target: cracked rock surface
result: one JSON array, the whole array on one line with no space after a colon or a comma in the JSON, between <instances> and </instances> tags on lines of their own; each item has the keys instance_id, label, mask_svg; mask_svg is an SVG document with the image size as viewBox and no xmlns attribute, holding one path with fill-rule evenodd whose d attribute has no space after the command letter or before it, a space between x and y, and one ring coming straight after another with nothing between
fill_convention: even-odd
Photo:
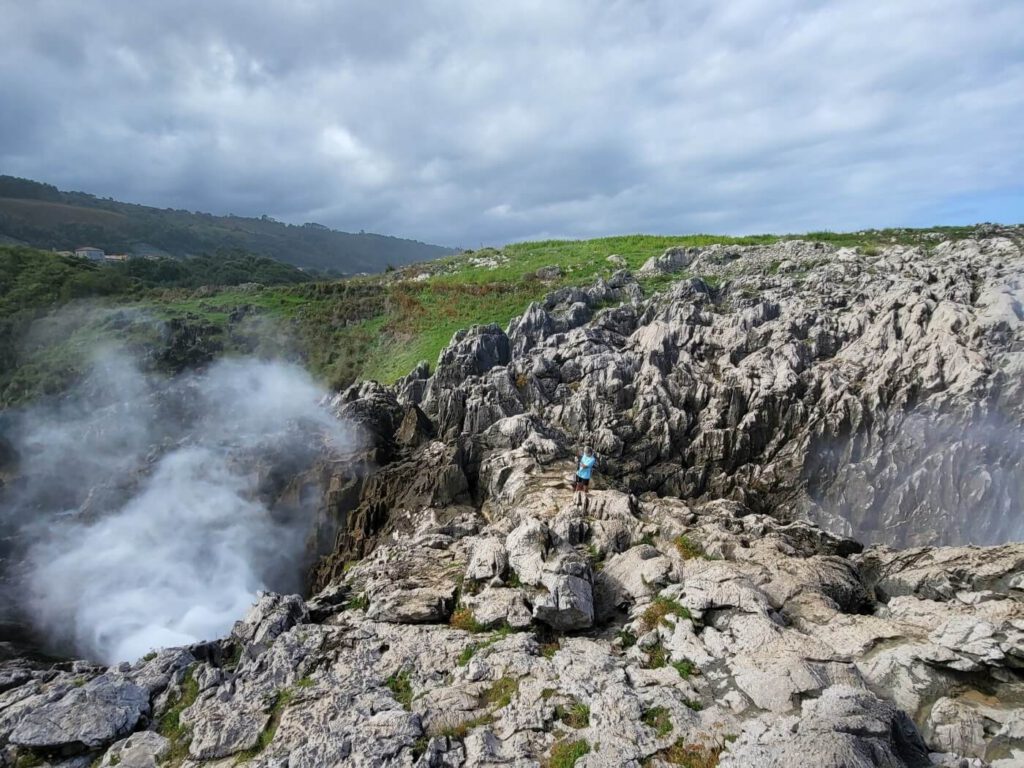
<instances>
[{"instance_id":1,"label":"cracked rock surface","mask_svg":"<svg viewBox=\"0 0 1024 768\"><path fill-rule=\"evenodd\" d=\"M315 533L335 535L330 551L313 568L309 598L264 594L228 637L107 669L80 662L45 664L14 659L0 663L0 765L258 766L562 767L559 756L572 753L579 768L691 765L760 766L1015 766L1024 764L1024 544L1004 543L1019 538L1021 310L1016 298L1023 266L1017 231L920 250L894 247L869 254L796 240L774 246L671 249L641 270L667 286L650 297L624 270L587 288L558 290L508 325L477 327L455 335L433 372L421 365L393 388L366 382L336 395L332 407L363 429L376 470L355 478L341 467ZM568 483L581 442L593 443L601 459L586 503L576 503Z\"/></svg>"}]
</instances>

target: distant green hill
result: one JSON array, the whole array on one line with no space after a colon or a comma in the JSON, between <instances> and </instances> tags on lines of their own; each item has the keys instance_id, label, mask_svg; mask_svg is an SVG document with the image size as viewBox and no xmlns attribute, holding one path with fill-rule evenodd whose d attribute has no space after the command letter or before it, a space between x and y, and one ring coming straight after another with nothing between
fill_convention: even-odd
<instances>
[{"instance_id":1,"label":"distant green hill","mask_svg":"<svg viewBox=\"0 0 1024 768\"><path fill-rule=\"evenodd\" d=\"M372 273L415 262L431 260L452 253L452 249L384 235L340 232L317 224L288 225L267 217L218 216L181 210L162 209L105 199L81 192L64 192L51 185L9 176L0 176L0 242L13 242L43 249L71 250L83 246L99 247L109 253L148 253L183 257L229 250L241 250L297 266L330 274Z\"/></svg>"}]
</instances>

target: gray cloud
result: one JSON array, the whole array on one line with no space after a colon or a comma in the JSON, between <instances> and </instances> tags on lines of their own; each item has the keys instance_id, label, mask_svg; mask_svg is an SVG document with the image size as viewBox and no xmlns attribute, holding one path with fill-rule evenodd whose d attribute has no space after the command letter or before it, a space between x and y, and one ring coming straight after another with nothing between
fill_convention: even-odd
<instances>
[{"instance_id":1,"label":"gray cloud","mask_svg":"<svg viewBox=\"0 0 1024 768\"><path fill-rule=\"evenodd\" d=\"M399 3L272 0L265 2L0 0L0 170L100 194L162 206L251 214L393 233L464 246L543 236L588 236L625 232L754 232L962 222L1009 215L1024 220L1024 5L1014 0L910 0L898 3L743 0L727 3L623 2Z\"/></svg>"}]
</instances>

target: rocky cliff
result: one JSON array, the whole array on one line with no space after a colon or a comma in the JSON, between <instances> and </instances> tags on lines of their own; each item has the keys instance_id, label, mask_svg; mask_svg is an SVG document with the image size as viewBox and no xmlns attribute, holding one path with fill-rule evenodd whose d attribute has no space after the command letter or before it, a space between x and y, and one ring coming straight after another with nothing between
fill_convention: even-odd
<instances>
[{"instance_id":1,"label":"rocky cliff","mask_svg":"<svg viewBox=\"0 0 1024 768\"><path fill-rule=\"evenodd\" d=\"M310 599L266 594L225 640L161 652L118 668L8 660L0 670L0 738L7 763L81 765L433 766L897 766L1024 765L1024 544L1005 543L1021 538L1021 232L1008 229L927 250L892 247L873 254L795 241L774 246L671 249L641 271L664 289L648 297L626 271L586 288L558 291L502 329L480 326L455 336L431 373L422 365L392 389L368 382L338 394L331 407L361 427L374 472L328 471L315 540L328 553L313 570ZM575 451L587 441L600 453L598 479L585 504L577 506L568 485Z\"/></svg>"}]
</instances>

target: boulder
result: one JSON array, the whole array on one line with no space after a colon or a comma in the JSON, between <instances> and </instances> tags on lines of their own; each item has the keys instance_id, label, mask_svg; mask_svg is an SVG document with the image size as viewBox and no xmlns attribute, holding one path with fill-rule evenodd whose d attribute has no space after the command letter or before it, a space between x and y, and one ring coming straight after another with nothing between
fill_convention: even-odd
<instances>
[{"instance_id":1,"label":"boulder","mask_svg":"<svg viewBox=\"0 0 1024 768\"><path fill-rule=\"evenodd\" d=\"M984 757L986 748L984 718L973 708L953 698L943 697L933 704L923 731L925 739L934 751L952 753L968 757Z\"/></svg>"},{"instance_id":2,"label":"boulder","mask_svg":"<svg viewBox=\"0 0 1024 768\"><path fill-rule=\"evenodd\" d=\"M75 685L53 701L44 700L24 711L9 736L9 742L17 746L38 750L74 752L98 748L130 733L142 718L150 713L149 694L145 689L109 672L79 685Z\"/></svg>"},{"instance_id":3,"label":"boulder","mask_svg":"<svg viewBox=\"0 0 1024 768\"><path fill-rule=\"evenodd\" d=\"M604 621L610 618L617 612L626 610L635 603L647 601L677 576L676 568L672 560L650 545L640 545L609 559L595 578L594 590L597 619Z\"/></svg>"},{"instance_id":4,"label":"boulder","mask_svg":"<svg viewBox=\"0 0 1024 768\"><path fill-rule=\"evenodd\" d=\"M668 248L659 256L648 259L637 272L645 276L649 275L666 274L677 272L689 266L698 253L697 249L678 246Z\"/></svg>"},{"instance_id":5,"label":"boulder","mask_svg":"<svg viewBox=\"0 0 1024 768\"><path fill-rule=\"evenodd\" d=\"M470 609L476 622L485 628L495 628L507 625L515 629L524 629L532 623L532 615L521 590L508 588L488 588L476 595L465 595L462 599L463 604Z\"/></svg>"},{"instance_id":6,"label":"boulder","mask_svg":"<svg viewBox=\"0 0 1024 768\"><path fill-rule=\"evenodd\" d=\"M297 624L308 621L309 617L305 604L297 595L283 596L271 593L261 593L256 604L252 606L244 618L235 624L231 634L232 638L242 644L245 657L255 658L268 648L278 636Z\"/></svg>"},{"instance_id":7,"label":"boulder","mask_svg":"<svg viewBox=\"0 0 1024 768\"><path fill-rule=\"evenodd\" d=\"M474 546L464 578L475 581L489 581L503 578L509 566L508 554L503 543L499 540L494 538L482 538Z\"/></svg>"},{"instance_id":8,"label":"boulder","mask_svg":"<svg viewBox=\"0 0 1024 768\"><path fill-rule=\"evenodd\" d=\"M906 714L866 691L840 686L834 686L824 690L819 698L805 701L799 716L768 726L762 721L747 727L718 763L721 768L785 768L806 763L809 759L822 768L924 768L931 765L928 751L918 731Z\"/></svg>"},{"instance_id":9,"label":"boulder","mask_svg":"<svg viewBox=\"0 0 1024 768\"><path fill-rule=\"evenodd\" d=\"M170 742L164 737L153 731L140 731L121 741L115 743L107 751L99 764L99 768L112 768L116 766L123 768L158 768L170 748Z\"/></svg>"}]
</instances>

